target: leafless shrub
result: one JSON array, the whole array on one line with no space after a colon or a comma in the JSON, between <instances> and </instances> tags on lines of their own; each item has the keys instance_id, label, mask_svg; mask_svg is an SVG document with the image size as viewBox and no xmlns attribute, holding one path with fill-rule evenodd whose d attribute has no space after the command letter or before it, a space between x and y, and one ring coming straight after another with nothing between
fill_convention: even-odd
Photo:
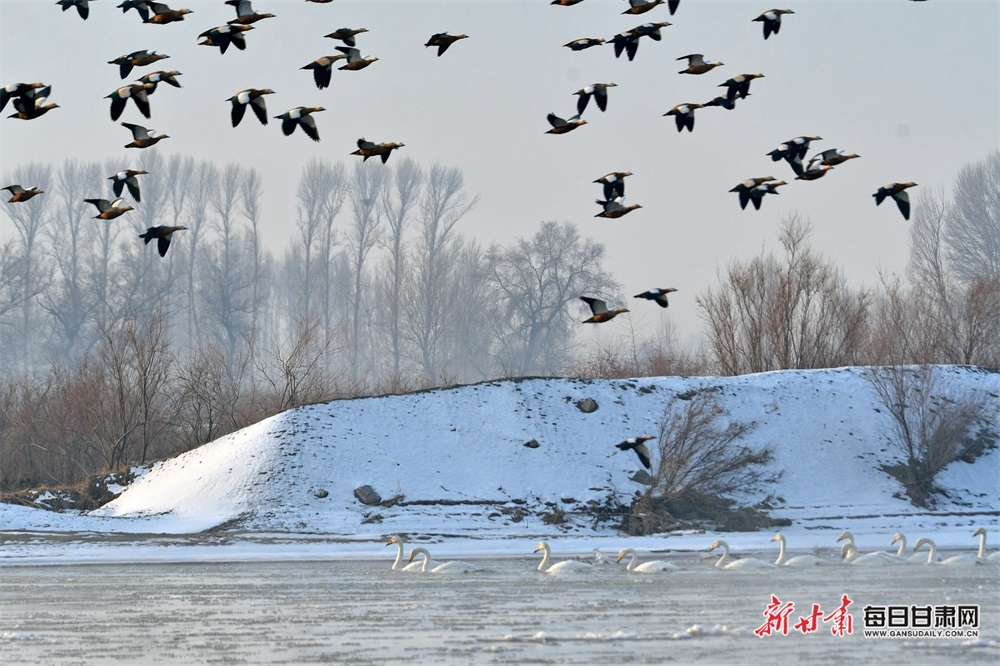
<instances>
[{"instance_id":1,"label":"leafless shrub","mask_svg":"<svg viewBox=\"0 0 1000 666\"><path fill-rule=\"evenodd\" d=\"M732 375L781 369L834 367L855 364L866 330L869 295L865 290L851 291L843 274L834 264L816 253L807 242L811 227L797 215L782 219L779 237L785 253L784 262L771 255L761 255L745 263L734 261L722 276L720 287L697 298L707 325L708 347L722 372Z\"/></svg>"},{"instance_id":2,"label":"leafless shrub","mask_svg":"<svg viewBox=\"0 0 1000 666\"><path fill-rule=\"evenodd\" d=\"M934 495L940 491L934 483L938 473L957 458L965 456L969 448L977 445L972 428L986 419L988 407L983 398L969 393L956 395L943 384L931 365L913 367L897 366L869 368L865 375L880 403L888 412L885 424L886 436L891 444L903 457L900 465L884 465L883 469L891 474L902 483L912 503L926 508L934 503Z\"/></svg>"},{"instance_id":3,"label":"leafless shrub","mask_svg":"<svg viewBox=\"0 0 1000 666\"><path fill-rule=\"evenodd\" d=\"M740 443L754 428L755 424L727 419L725 411L707 388L692 395L676 396L668 405L661 420L658 442L655 448L652 481L633 503L627 523L628 531L633 534L643 534L668 529L679 520L696 519L719 520L729 511L734 502L726 496L752 491L767 483L775 482L781 475L767 468L775 456L771 447L751 448Z\"/></svg>"}]
</instances>

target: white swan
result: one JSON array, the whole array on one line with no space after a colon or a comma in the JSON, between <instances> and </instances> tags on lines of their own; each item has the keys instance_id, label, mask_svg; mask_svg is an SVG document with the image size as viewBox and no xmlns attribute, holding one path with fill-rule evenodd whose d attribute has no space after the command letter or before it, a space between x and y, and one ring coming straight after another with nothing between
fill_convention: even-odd
<instances>
[{"instance_id":1,"label":"white swan","mask_svg":"<svg viewBox=\"0 0 1000 666\"><path fill-rule=\"evenodd\" d=\"M861 554L855 542L854 536L850 531L844 530L838 538L838 542L843 541L847 542L841 547L841 554L846 563L857 563L861 564L872 563L899 563L899 559L895 556L884 551L875 551L862 555ZM854 554L851 556L847 546L853 549Z\"/></svg>"},{"instance_id":2,"label":"white swan","mask_svg":"<svg viewBox=\"0 0 1000 666\"><path fill-rule=\"evenodd\" d=\"M775 568L774 564L753 558L743 558L729 561L730 553L729 545L724 540L715 540L711 546L709 552L721 547L723 550L723 556L714 564L715 568L730 570L757 569L766 569Z\"/></svg>"},{"instance_id":3,"label":"white swan","mask_svg":"<svg viewBox=\"0 0 1000 666\"><path fill-rule=\"evenodd\" d=\"M914 552L918 551L922 545L927 544L929 547L929 552L926 564L945 565L953 566L958 565L973 565L979 563L978 557L970 553L965 553L944 559L937 558L937 548L935 542L929 538L923 537L918 539L914 547Z\"/></svg>"},{"instance_id":4,"label":"white swan","mask_svg":"<svg viewBox=\"0 0 1000 666\"><path fill-rule=\"evenodd\" d=\"M914 563L921 564L926 562L926 559L920 554L906 554L906 536L900 532L896 532L893 537L892 542L894 544L899 542L899 546L895 556L899 559L901 563ZM937 560L941 560L939 556Z\"/></svg>"},{"instance_id":5,"label":"white swan","mask_svg":"<svg viewBox=\"0 0 1000 666\"><path fill-rule=\"evenodd\" d=\"M830 562L816 556L808 554L801 555L785 559L786 551L786 538L779 532L772 537L772 541L779 541L780 545L779 555L774 564L777 566L789 566L796 567L817 566L830 564Z\"/></svg>"},{"instance_id":6,"label":"white swan","mask_svg":"<svg viewBox=\"0 0 1000 666\"><path fill-rule=\"evenodd\" d=\"M589 563L578 560L565 560L550 565L549 562L551 553L549 545L544 541L540 541L534 552L544 551L543 558L537 569L539 572L550 573L565 573L589 571L593 571L593 565Z\"/></svg>"},{"instance_id":7,"label":"white swan","mask_svg":"<svg viewBox=\"0 0 1000 666\"><path fill-rule=\"evenodd\" d=\"M843 544L841 551L842 558L845 564L861 566L881 566L896 565L901 562L894 555L881 551L876 551L862 555L860 555L853 541L849 540Z\"/></svg>"},{"instance_id":8,"label":"white swan","mask_svg":"<svg viewBox=\"0 0 1000 666\"><path fill-rule=\"evenodd\" d=\"M989 562L991 563L1000 562L1000 551L995 552L987 556L986 553L986 530L982 527L978 527L972 536L980 536L980 543L977 555L977 559L981 562Z\"/></svg>"},{"instance_id":9,"label":"white swan","mask_svg":"<svg viewBox=\"0 0 1000 666\"><path fill-rule=\"evenodd\" d=\"M392 571L415 572L419 572L421 568L421 564L415 561L402 567L402 562L405 544L403 539L398 535L394 535L388 540L387 546L396 544L397 548L397 554L394 562L391 568ZM431 562L430 566L435 566L439 563Z\"/></svg>"},{"instance_id":10,"label":"white swan","mask_svg":"<svg viewBox=\"0 0 1000 666\"><path fill-rule=\"evenodd\" d=\"M622 548L618 554L617 561L620 562L624 557L629 556L631 558L626 567L626 571L630 573L654 573L677 570L681 568L672 563L660 560L647 561L638 565L638 556L635 550L631 548Z\"/></svg>"},{"instance_id":11,"label":"white swan","mask_svg":"<svg viewBox=\"0 0 1000 666\"><path fill-rule=\"evenodd\" d=\"M444 562L428 568L431 559L429 551L425 548L421 547L416 547L411 550L409 559L412 563L417 555L423 555L423 559L419 571L425 573L450 574L459 574L473 572L479 569L470 563L456 560Z\"/></svg>"}]
</instances>

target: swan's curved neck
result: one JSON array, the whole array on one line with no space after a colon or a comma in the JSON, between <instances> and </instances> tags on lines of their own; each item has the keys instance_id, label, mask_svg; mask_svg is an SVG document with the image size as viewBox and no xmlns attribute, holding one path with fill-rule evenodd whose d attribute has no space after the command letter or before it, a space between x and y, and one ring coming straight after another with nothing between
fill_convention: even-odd
<instances>
[{"instance_id":1,"label":"swan's curved neck","mask_svg":"<svg viewBox=\"0 0 1000 666\"><path fill-rule=\"evenodd\" d=\"M778 540L780 545L779 554L775 564L780 566L784 561L786 553L786 540L783 535L779 535Z\"/></svg>"},{"instance_id":2,"label":"swan's curved neck","mask_svg":"<svg viewBox=\"0 0 1000 666\"><path fill-rule=\"evenodd\" d=\"M420 569L421 572L426 572L429 563L430 557L429 551L423 548L414 548L411 552L411 560L414 556L419 555L423 556L423 561L422 565Z\"/></svg>"},{"instance_id":3,"label":"swan's curved neck","mask_svg":"<svg viewBox=\"0 0 1000 666\"><path fill-rule=\"evenodd\" d=\"M980 539L979 547L977 555L977 559L982 559L986 558L986 533L984 529L979 535Z\"/></svg>"},{"instance_id":4,"label":"swan's curved neck","mask_svg":"<svg viewBox=\"0 0 1000 666\"><path fill-rule=\"evenodd\" d=\"M844 559L845 563L850 563L858 557L858 552L856 547L852 541L844 544L843 548L844 554Z\"/></svg>"},{"instance_id":5,"label":"swan's curved neck","mask_svg":"<svg viewBox=\"0 0 1000 666\"><path fill-rule=\"evenodd\" d=\"M627 564L626 569L627 572L633 572L638 562L638 558L637 554L634 550L629 549L624 553L631 557Z\"/></svg>"},{"instance_id":6,"label":"swan's curved neck","mask_svg":"<svg viewBox=\"0 0 1000 666\"><path fill-rule=\"evenodd\" d=\"M934 541L928 538L923 538L920 543L925 543L929 546L929 551L927 563L930 564L934 563L936 560L936 545Z\"/></svg>"},{"instance_id":7,"label":"swan's curved neck","mask_svg":"<svg viewBox=\"0 0 1000 666\"><path fill-rule=\"evenodd\" d=\"M398 539L395 540L395 544L397 547L397 554L394 562L391 569L393 572L400 569L404 553L404 546L402 540Z\"/></svg>"},{"instance_id":8,"label":"swan's curved neck","mask_svg":"<svg viewBox=\"0 0 1000 666\"><path fill-rule=\"evenodd\" d=\"M900 543L897 553L897 557L903 558L906 547L906 536L899 532L898 539Z\"/></svg>"},{"instance_id":9,"label":"swan's curved neck","mask_svg":"<svg viewBox=\"0 0 1000 666\"><path fill-rule=\"evenodd\" d=\"M546 570L548 566L550 557L550 549L547 544L543 544L543 557L541 562L537 569L540 573Z\"/></svg>"},{"instance_id":10,"label":"swan's curved neck","mask_svg":"<svg viewBox=\"0 0 1000 666\"><path fill-rule=\"evenodd\" d=\"M720 546L723 550L723 554L720 558L715 565L716 568L722 568L725 564L729 557L730 552L728 544L725 542L720 542Z\"/></svg>"}]
</instances>

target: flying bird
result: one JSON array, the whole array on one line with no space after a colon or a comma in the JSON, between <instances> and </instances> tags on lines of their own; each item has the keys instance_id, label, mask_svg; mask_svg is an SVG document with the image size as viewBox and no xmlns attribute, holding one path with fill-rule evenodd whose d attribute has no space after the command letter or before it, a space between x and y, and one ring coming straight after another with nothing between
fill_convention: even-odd
<instances>
[{"instance_id":1,"label":"flying bird","mask_svg":"<svg viewBox=\"0 0 1000 666\"><path fill-rule=\"evenodd\" d=\"M347 63L337 69L354 71L362 69L377 61L378 57L372 56L362 57L360 52L357 48L342 46L335 47L347 56Z\"/></svg>"},{"instance_id":2,"label":"flying bird","mask_svg":"<svg viewBox=\"0 0 1000 666\"><path fill-rule=\"evenodd\" d=\"M702 108L703 104L687 103L677 105L663 115L665 116L674 116L676 124L677 130L679 132L686 128L689 132L693 131L695 118L694 113L695 109Z\"/></svg>"},{"instance_id":3,"label":"flying bird","mask_svg":"<svg viewBox=\"0 0 1000 666\"><path fill-rule=\"evenodd\" d=\"M131 206L122 206L123 199L118 198L113 202L103 199L86 199L83 201L95 205L99 212L93 219L98 219L109 220L114 219L133 209Z\"/></svg>"},{"instance_id":4,"label":"flying bird","mask_svg":"<svg viewBox=\"0 0 1000 666\"><path fill-rule=\"evenodd\" d=\"M144 23L159 24L166 24L178 21L183 21L186 14L192 13L191 10L185 8L174 10L163 3L152 2L148 4L149 8L154 14L147 19L144 19Z\"/></svg>"},{"instance_id":5,"label":"flying bird","mask_svg":"<svg viewBox=\"0 0 1000 666\"><path fill-rule=\"evenodd\" d=\"M152 146L164 139L171 138L167 135L151 136L155 131L136 124L126 123L120 123L132 132L133 138L132 142L123 146L126 148L147 148Z\"/></svg>"},{"instance_id":6,"label":"flying bird","mask_svg":"<svg viewBox=\"0 0 1000 666\"><path fill-rule=\"evenodd\" d=\"M581 296L580 300L584 301L589 306L592 313L591 317L581 323L600 323L608 321L620 314L630 311L625 308L617 308L613 310L608 309L605 301L596 298Z\"/></svg>"},{"instance_id":7,"label":"flying bird","mask_svg":"<svg viewBox=\"0 0 1000 666\"><path fill-rule=\"evenodd\" d=\"M767 153L775 162L779 161L783 159L788 162L797 175L801 175L804 170L802 166L802 161L808 151L811 141L823 140L820 136L799 136L781 143L777 148Z\"/></svg>"},{"instance_id":8,"label":"flying bird","mask_svg":"<svg viewBox=\"0 0 1000 666\"><path fill-rule=\"evenodd\" d=\"M33 197L44 192L39 189L39 187L33 187L29 189L24 189L21 185L15 184L0 189L8 190L12 196L7 203L23 202L27 201Z\"/></svg>"},{"instance_id":9,"label":"flying bird","mask_svg":"<svg viewBox=\"0 0 1000 666\"><path fill-rule=\"evenodd\" d=\"M718 86L727 88L726 98L732 100L738 97L743 99L749 95L749 89L751 81L758 78L763 78L764 74L757 72L758 73L741 74L734 76Z\"/></svg>"},{"instance_id":10,"label":"flying bird","mask_svg":"<svg viewBox=\"0 0 1000 666\"><path fill-rule=\"evenodd\" d=\"M809 161L809 168L811 168L815 162L823 165L834 166L838 165L851 159L859 158L860 156L856 154L846 154L841 150L834 148L823 151L812 156Z\"/></svg>"},{"instance_id":11,"label":"flying bird","mask_svg":"<svg viewBox=\"0 0 1000 666\"><path fill-rule=\"evenodd\" d=\"M698 53L679 57L675 60L688 60L688 67L678 72L680 74L687 74L698 75L706 73L717 67L725 64L717 61L705 62L703 54Z\"/></svg>"},{"instance_id":12,"label":"flying bird","mask_svg":"<svg viewBox=\"0 0 1000 666\"><path fill-rule=\"evenodd\" d=\"M667 308L669 306L668 299L668 294L678 291L674 288L656 288L641 293L634 296L634 298L641 298L654 301L663 308Z\"/></svg>"},{"instance_id":13,"label":"flying bird","mask_svg":"<svg viewBox=\"0 0 1000 666\"><path fill-rule=\"evenodd\" d=\"M369 31L365 28L352 29L350 28L341 28L324 36L324 37L342 41L347 45L352 47L356 46L356 35Z\"/></svg>"},{"instance_id":14,"label":"flying bird","mask_svg":"<svg viewBox=\"0 0 1000 666\"><path fill-rule=\"evenodd\" d=\"M908 194L905 190L918 184L910 181L902 183L895 182L889 183L881 187L872 195L875 199L876 205L880 205L886 197L891 197L896 203L905 220L909 220L910 216L910 203Z\"/></svg>"},{"instance_id":15,"label":"flying bird","mask_svg":"<svg viewBox=\"0 0 1000 666\"><path fill-rule=\"evenodd\" d=\"M143 22L147 21L151 13L150 4L152 4L152 0L124 0L124 2L116 7L123 9L123 13L127 13L131 9L135 9L140 16Z\"/></svg>"},{"instance_id":16,"label":"flying bird","mask_svg":"<svg viewBox=\"0 0 1000 666\"><path fill-rule=\"evenodd\" d=\"M549 113L546 118L552 127L547 133L554 134L562 134L567 133L588 122L580 118L578 114L566 119L557 116L553 113Z\"/></svg>"},{"instance_id":17,"label":"flying bird","mask_svg":"<svg viewBox=\"0 0 1000 666\"><path fill-rule=\"evenodd\" d=\"M653 22L639 25L634 28L632 28L630 32L638 37L647 36L656 41L660 41L662 38L661 29L673 25L668 22Z\"/></svg>"},{"instance_id":18,"label":"flying bird","mask_svg":"<svg viewBox=\"0 0 1000 666\"><path fill-rule=\"evenodd\" d=\"M240 91L228 99L231 103L231 118L233 127L238 126L244 115L248 104L262 124L267 126L268 120L266 105L263 95L272 94L275 92L270 89L251 89L253 88Z\"/></svg>"},{"instance_id":19,"label":"flying bird","mask_svg":"<svg viewBox=\"0 0 1000 666\"><path fill-rule=\"evenodd\" d=\"M348 58L343 54L338 54L329 56L322 56L302 67L303 70L312 70L315 83L318 89L325 89L331 84L333 65L337 61Z\"/></svg>"},{"instance_id":20,"label":"flying bird","mask_svg":"<svg viewBox=\"0 0 1000 666\"><path fill-rule=\"evenodd\" d=\"M63 13L64 12L75 6L80 17L85 21L89 15L89 4L88 0L58 0L56 4L61 5Z\"/></svg>"},{"instance_id":21,"label":"flying bird","mask_svg":"<svg viewBox=\"0 0 1000 666\"><path fill-rule=\"evenodd\" d=\"M807 181L816 180L826 175L828 171L833 169L834 167L830 165L824 165L820 163L810 163L807 168L803 169L801 165L801 160L797 160L792 167L798 169L796 179Z\"/></svg>"},{"instance_id":22,"label":"flying bird","mask_svg":"<svg viewBox=\"0 0 1000 666\"><path fill-rule=\"evenodd\" d=\"M405 145L399 142L373 143L362 138L357 141L358 149L350 154L363 156L363 161L367 161L368 157L381 156L382 163L386 163L392 151Z\"/></svg>"},{"instance_id":23,"label":"flying bird","mask_svg":"<svg viewBox=\"0 0 1000 666\"><path fill-rule=\"evenodd\" d=\"M116 197L120 197L126 185L131 195L136 202L141 202L139 185L136 176L141 175L145 175L148 173L143 170L126 169L118 172L107 178L113 181L112 185Z\"/></svg>"},{"instance_id":24,"label":"flying bird","mask_svg":"<svg viewBox=\"0 0 1000 666\"><path fill-rule=\"evenodd\" d=\"M574 51L581 51L596 46L603 45L606 41L602 38L580 38L563 45L565 47L569 48Z\"/></svg>"},{"instance_id":25,"label":"flying bird","mask_svg":"<svg viewBox=\"0 0 1000 666\"><path fill-rule=\"evenodd\" d=\"M120 76L123 80L127 77L134 67L148 65L163 59L169 58L170 56L158 53L156 51L140 50L117 58L107 63L119 65Z\"/></svg>"},{"instance_id":26,"label":"flying bird","mask_svg":"<svg viewBox=\"0 0 1000 666\"><path fill-rule=\"evenodd\" d=\"M730 111L736 108L736 98L731 98L720 96L718 96L703 104L702 107L718 106ZM748 92L747 96L749 96Z\"/></svg>"},{"instance_id":27,"label":"flying bird","mask_svg":"<svg viewBox=\"0 0 1000 666\"><path fill-rule=\"evenodd\" d=\"M644 443L655 438L652 436L641 436L639 437L631 437L615 445L619 449L623 451L631 450L635 452L640 462L647 470L651 470L651 461L649 449Z\"/></svg>"},{"instance_id":28,"label":"flying bird","mask_svg":"<svg viewBox=\"0 0 1000 666\"><path fill-rule=\"evenodd\" d=\"M219 47L221 55L225 53L231 44L239 50L246 50L246 45L244 33L254 29L254 25L230 24L227 24L204 31L197 36L205 39L198 44L208 46Z\"/></svg>"},{"instance_id":29,"label":"flying bird","mask_svg":"<svg viewBox=\"0 0 1000 666\"><path fill-rule=\"evenodd\" d=\"M158 252L161 257L164 257L170 245L172 234L177 231L188 229L183 226L168 226L161 225L148 228L144 234L140 234L139 238L144 239L144 244L148 245L151 240L156 239Z\"/></svg>"},{"instance_id":30,"label":"flying bird","mask_svg":"<svg viewBox=\"0 0 1000 666\"><path fill-rule=\"evenodd\" d=\"M604 187L603 192L605 199L611 199L624 197L624 179L633 173L629 171L621 172L610 172L593 181L594 183L603 184Z\"/></svg>"},{"instance_id":31,"label":"flying bird","mask_svg":"<svg viewBox=\"0 0 1000 666\"><path fill-rule=\"evenodd\" d=\"M275 17L275 15L270 13L258 13L254 11L251 4L251 0L225 0L225 4L229 5L234 7L237 13L237 18L229 21L226 23L248 25L265 19Z\"/></svg>"},{"instance_id":32,"label":"flying bird","mask_svg":"<svg viewBox=\"0 0 1000 666\"><path fill-rule=\"evenodd\" d=\"M125 110L128 100L132 99L136 106L145 118L151 118L148 94L156 87L151 83L136 83L120 87L104 98L111 99L110 114L112 120L117 121Z\"/></svg>"},{"instance_id":33,"label":"flying bird","mask_svg":"<svg viewBox=\"0 0 1000 666\"><path fill-rule=\"evenodd\" d=\"M664 4L665 0L629 0L630 7L622 14L636 15L644 13L651 10L660 4Z\"/></svg>"},{"instance_id":34,"label":"flying bird","mask_svg":"<svg viewBox=\"0 0 1000 666\"><path fill-rule=\"evenodd\" d=\"M39 117L51 110L55 108L59 108L59 105L52 103L45 103L48 92L52 86L46 86L45 88L29 91L26 95L13 98L13 105L16 112L8 117L24 120L31 120Z\"/></svg>"},{"instance_id":35,"label":"flying bird","mask_svg":"<svg viewBox=\"0 0 1000 666\"><path fill-rule=\"evenodd\" d=\"M41 94L43 90L50 90L51 86L46 86L42 82L24 83L20 83L9 84L0 89L0 112L4 109L11 98L20 97L28 97L32 98L43 97L47 97L48 93Z\"/></svg>"},{"instance_id":36,"label":"flying bird","mask_svg":"<svg viewBox=\"0 0 1000 666\"><path fill-rule=\"evenodd\" d=\"M629 61L632 61L637 53L639 37L630 31L627 31L616 34L608 43L613 44L615 56L617 59L624 51Z\"/></svg>"},{"instance_id":37,"label":"flying bird","mask_svg":"<svg viewBox=\"0 0 1000 666\"><path fill-rule=\"evenodd\" d=\"M747 204L750 202L752 190L766 182L776 180L775 177L756 177L742 181L728 192L738 193L741 209L745 209Z\"/></svg>"},{"instance_id":38,"label":"flying bird","mask_svg":"<svg viewBox=\"0 0 1000 666\"><path fill-rule=\"evenodd\" d=\"M311 114L318 112L325 111L324 107L304 107L300 106L289 110L274 118L282 120L282 132L287 136L291 135L294 131L296 127L301 127L304 133L317 143L320 139L317 127L314 119Z\"/></svg>"},{"instance_id":39,"label":"flying bird","mask_svg":"<svg viewBox=\"0 0 1000 666\"><path fill-rule=\"evenodd\" d=\"M619 197L606 200L596 200L596 203L603 207L602 212L595 215L597 217L612 219L617 219L642 206L638 204L624 205L623 198Z\"/></svg>"},{"instance_id":40,"label":"flying bird","mask_svg":"<svg viewBox=\"0 0 1000 666\"><path fill-rule=\"evenodd\" d=\"M764 39L768 39L771 34L777 34L781 26L781 16L784 14L793 14L796 12L786 9L772 9L763 13L759 16L752 20L752 22L762 22Z\"/></svg>"},{"instance_id":41,"label":"flying bird","mask_svg":"<svg viewBox=\"0 0 1000 666\"><path fill-rule=\"evenodd\" d=\"M146 74L138 80L142 83L147 83L153 86L147 90L147 95L154 93L159 83L166 83L174 87L180 88L182 87L175 77L182 75L178 70L164 71L160 70Z\"/></svg>"},{"instance_id":42,"label":"flying bird","mask_svg":"<svg viewBox=\"0 0 1000 666\"><path fill-rule=\"evenodd\" d=\"M593 97L598 107L602 112L606 111L608 98L607 93L607 88L618 86L614 83L594 83L579 90L574 94L579 96L577 104L578 115L583 113L588 104L591 97Z\"/></svg>"},{"instance_id":43,"label":"flying bird","mask_svg":"<svg viewBox=\"0 0 1000 666\"><path fill-rule=\"evenodd\" d=\"M446 33L436 33L430 37L424 47L438 46L437 56L439 57L455 42L459 40L468 38L468 35L462 34L453 35Z\"/></svg>"},{"instance_id":44,"label":"flying bird","mask_svg":"<svg viewBox=\"0 0 1000 666\"><path fill-rule=\"evenodd\" d=\"M755 209L759 210L764 196L768 194L779 194L777 188L787 184L786 181L780 180L763 183L751 189L749 193L751 202L753 203Z\"/></svg>"}]
</instances>

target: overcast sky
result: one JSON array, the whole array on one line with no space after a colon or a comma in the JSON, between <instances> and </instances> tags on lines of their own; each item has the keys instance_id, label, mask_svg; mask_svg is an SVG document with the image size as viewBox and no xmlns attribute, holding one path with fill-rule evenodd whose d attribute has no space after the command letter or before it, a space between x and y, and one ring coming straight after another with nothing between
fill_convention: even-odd
<instances>
[{"instance_id":1,"label":"overcast sky","mask_svg":"<svg viewBox=\"0 0 1000 666\"><path fill-rule=\"evenodd\" d=\"M638 17L624 16L625 0L587 0L573 7L551 6L548 0L352 1L255 0L254 9L278 16L255 24L244 52L197 46L197 35L236 16L222 0L170 1L193 11L180 24L144 25L135 11L123 15L116 0L93 0L87 22L47 0L0 0L0 84L40 80L53 85L50 100L62 107L33 121L0 120L0 174L4 181L23 163L116 159L133 166L140 155L123 147L132 136L109 116L108 94L123 83L109 59L143 48L171 55L170 59L134 71L125 83L155 69L180 69L182 90L162 86L151 99L152 120L143 119L131 103L121 120L143 124L173 137L152 150L256 167L264 178L266 239L277 251L291 239L295 226L295 189L302 166L312 158L347 162L358 138L406 143L388 162L408 155L426 168L437 162L464 170L468 193L481 196L478 207L460 224L462 232L485 243L533 235L542 220L571 221L608 248L607 266L621 282L636 326L648 328L670 315L686 338L702 329L694 297L717 283L717 269L776 245L778 219L796 211L812 220L814 245L842 266L854 284L875 284L880 270L899 272L905 268L909 227L890 201L876 209L871 193L888 181L916 181L911 200L936 187L949 187L962 164L981 160L1000 145L1000 22L997 1L787 2L781 32L765 41L754 17L773 6L767 2L683 1L673 17L664 5ZM247 87L271 87L267 102L270 117L298 105L327 107L316 118L322 141L315 144L300 132L285 138L277 121L263 128L250 113L236 130L230 126L228 97ZM814 149L838 148L862 155L814 182L796 181L787 163L772 163L767 153L784 140L800 135L822 135ZM361 72L334 71L332 86L318 91L304 65L340 44L322 36L340 27L366 27L357 40L362 53L380 60ZM733 74L764 72L734 112L714 107L697 111L695 132L679 134L665 112L680 102L704 102L725 91L717 86ZM610 45L573 53L561 45L580 37L609 37L647 21L670 21L659 43L643 37L635 60L615 59ZM575 91L589 83L614 81L606 114L591 105L583 115L589 124L565 136L547 135L546 113L575 114ZM595 219L600 188L590 181L615 170L631 170L626 200L644 207L619 220ZM774 176L791 182L757 211L741 211L731 187L751 176ZM703 76L680 75L678 57L695 51L726 64ZM649 288L676 286L669 313L629 297ZM444 31L470 34L441 57L423 45L431 34ZM620 318L597 333L610 337L628 330ZM9 219L0 212L0 241L13 234Z\"/></svg>"}]
</instances>

